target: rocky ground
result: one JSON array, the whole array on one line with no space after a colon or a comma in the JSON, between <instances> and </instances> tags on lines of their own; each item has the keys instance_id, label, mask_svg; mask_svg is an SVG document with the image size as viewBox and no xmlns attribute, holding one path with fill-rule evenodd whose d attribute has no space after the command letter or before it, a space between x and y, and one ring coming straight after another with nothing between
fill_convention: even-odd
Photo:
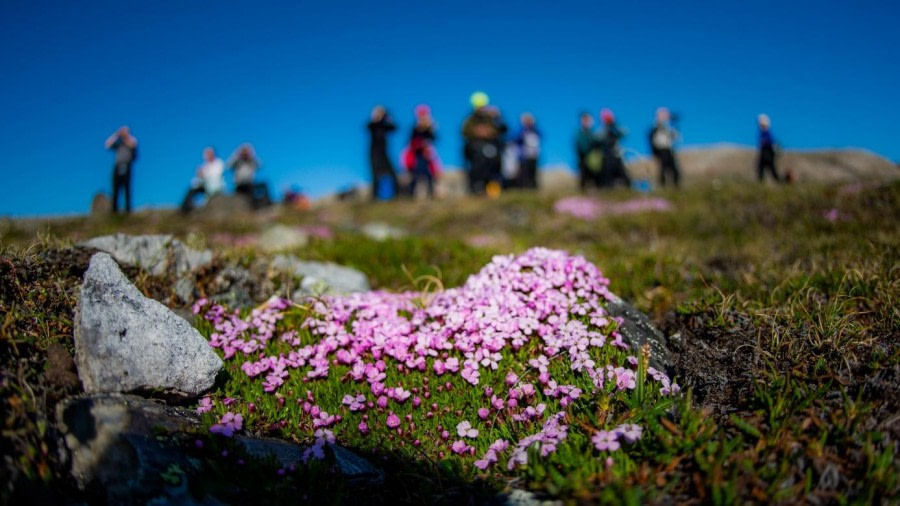
<instances>
[{"instance_id":1,"label":"rocky ground","mask_svg":"<svg viewBox=\"0 0 900 506\"><path fill-rule=\"evenodd\" d=\"M611 279L611 288L638 309L624 309L636 332L660 329L655 357L668 356L668 370L686 388L677 411L660 416L656 442L636 467L615 475L569 474L573 486L558 486L549 475L527 473L513 481L466 472L421 469L422 462L390 459L374 463L370 451L350 449L323 468L313 468L289 485L261 477L256 488L230 491L229 503L266 492L278 503L316 483L323 495L314 498L340 497L335 487L366 491L376 502L507 501L513 489L569 501L612 501L625 496L642 502L886 502L897 500L898 383L898 235L893 219L900 211L900 189L890 182L666 191L653 197L665 200L666 208L618 191L560 205L561 195L506 194L498 201L461 199L450 203L333 203L303 214L277 209L228 219L201 217L182 221L164 211L130 217L3 224L4 253L0 257L4 502L116 501L123 478L95 472L84 449L102 438L84 427L119 427L110 438L129 441L158 487L146 493L163 501L211 501L217 495L179 489L178 475L196 463L216 466L192 440L147 445L147 428L174 426L167 434L193 434L206 428L193 411L197 392L206 388L144 383L116 389L142 395L130 398L105 393L85 382L87 362L77 357L75 339L85 311L82 288L93 255L108 251L135 294L110 301L125 304L114 313L132 323L124 308L136 308L136 317L152 310L136 308L137 301L160 301L161 307L195 323L188 307L200 297L216 300L231 307L255 307L274 295L301 300L311 294L361 292L373 288L397 291L420 287L422 275L436 275L444 287L459 286L495 254L551 246L585 255ZM245 455L281 454L271 471L297 461L300 446L246 436L278 435L280 432L247 434L237 450ZM439 484L411 488L406 476ZM227 476L240 470L218 470L203 476Z\"/></svg>"}]
</instances>

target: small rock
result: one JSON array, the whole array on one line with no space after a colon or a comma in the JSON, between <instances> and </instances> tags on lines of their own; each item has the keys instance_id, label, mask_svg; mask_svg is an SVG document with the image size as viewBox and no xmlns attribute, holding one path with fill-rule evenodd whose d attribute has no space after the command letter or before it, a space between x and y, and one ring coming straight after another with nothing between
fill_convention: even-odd
<instances>
[{"instance_id":1,"label":"small rock","mask_svg":"<svg viewBox=\"0 0 900 506\"><path fill-rule=\"evenodd\" d=\"M80 246L89 247L108 253L120 263L138 266L156 276L160 276L170 271L179 277L184 274L209 265L212 261L212 252L208 250L200 251L191 249L170 235L149 235L131 236L124 233L93 238L80 244Z\"/></svg>"},{"instance_id":2,"label":"small rock","mask_svg":"<svg viewBox=\"0 0 900 506\"><path fill-rule=\"evenodd\" d=\"M156 301L146 298L125 277L113 259L105 253L98 253L92 258L82 286L75 319L75 343L78 372L86 392L126 392L157 391L181 397L194 397L211 388L223 364L200 333L187 322Z\"/></svg>"},{"instance_id":3,"label":"small rock","mask_svg":"<svg viewBox=\"0 0 900 506\"><path fill-rule=\"evenodd\" d=\"M338 445L332 445L330 447L335 458L336 463L340 472L352 482L358 484L363 484L367 486L376 486L382 484L384 480L384 472L374 466L367 460L357 455L349 450Z\"/></svg>"},{"instance_id":4,"label":"small rock","mask_svg":"<svg viewBox=\"0 0 900 506\"><path fill-rule=\"evenodd\" d=\"M209 198L204 205L194 210L192 215L202 216L208 220L221 221L233 219L235 215L249 213L253 211L250 199L243 195L218 193Z\"/></svg>"},{"instance_id":5,"label":"small rock","mask_svg":"<svg viewBox=\"0 0 900 506\"><path fill-rule=\"evenodd\" d=\"M99 192L92 198L90 213L91 216L98 216L107 215L112 212L112 203L109 196L103 192Z\"/></svg>"},{"instance_id":6,"label":"small rock","mask_svg":"<svg viewBox=\"0 0 900 506\"><path fill-rule=\"evenodd\" d=\"M302 278L300 289L293 294L293 299L302 298L309 295L316 295L324 293L337 294L344 294L369 291L370 287L366 275L355 269L328 262L304 261L292 256L278 255L273 259L271 264L273 268L290 273Z\"/></svg>"},{"instance_id":7,"label":"small rock","mask_svg":"<svg viewBox=\"0 0 900 506\"><path fill-rule=\"evenodd\" d=\"M368 223L362 227L362 233L366 236L377 241L384 241L390 239L399 239L408 235L406 231L400 228L396 227L380 222L371 222L373 223Z\"/></svg>"},{"instance_id":8,"label":"small rock","mask_svg":"<svg viewBox=\"0 0 900 506\"><path fill-rule=\"evenodd\" d=\"M304 247L308 242L308 238L306 234L297 227L290 227L278 224L268 228L261 234L258 241L258 245L262 250L270 253L289 250Z\"/></svg>"},{"instance_id":9,"label":"small rock","mask_svg":"<svg viewBox=\"0 0 900 506\"><path fill-rule=\"evenodd\" d=\"M611 298L607 306L607 313L614 317L622 317L624 321L618 330L628 344L635 350L639 350L644 343L650 343L651 354L650 365L658 370L665 372L671 368L671 363L665 335L655 327L648 317L616 295L610 292Z\"/></svg>"}]
</instances>

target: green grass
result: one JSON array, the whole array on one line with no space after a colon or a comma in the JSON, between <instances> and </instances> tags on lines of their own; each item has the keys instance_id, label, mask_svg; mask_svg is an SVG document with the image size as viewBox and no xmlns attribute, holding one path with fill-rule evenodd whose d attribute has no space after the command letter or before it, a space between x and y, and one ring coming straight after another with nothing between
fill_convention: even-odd
<instances>
[{"instance_id":1,"label":"green grass","mask_svg":"<svg viewBox=\"0 0 900 506\"><path fill-rule=\"evenodd\" d=\"M510 193L495 201L470 199L443 202L378 204L342 203L304 215L278 215L279 221L291 224L328 224L335 239L317 240L293 253L304 258L335 261L359 268L368 275L374 287L394 291L423 288L423 276L436 276L446 288L459 285L497 253L520 252L537 245L583 254L611 279L611 289L650 315L668 334L679 332L682 340L674 345L676 380L694 388L668 405L652 395L622 397L608 405L588 398L574 410L571 438L550 459L531 458L529 466L515 473L479 473L470 461L375 437L361 438L346 429L337 436L388 471L385 484L371 496L375 502L453 502L465 497L486 497L511 485L573 502L645 503L696 500L709 503L819 501L842 503L896 502L900 490L897 453L900 320L900 184L869 185L854 194L834 185L696 187L659 193L673 203L675 212L615 216L586 221L553 214L554 196ZM17 456L4 470L4 503L16 491L45 488L69 492L54 454L52 408L59 397L77 390L60 390L44 379L47 346L58 341L71 350L71 321L80 270L46 256L78 240L108 232L173 233L203 246L216 233L248 234L264 228L265 222L251 218L222 223L177 220L160 212L120 219L70 219L33 224L5 221L0 228L0 349L4 422L2 454ZM248 413L248 430L308 442L296 404L281 406L229 363L232 378L211 394L218 400L230 395L258 405L256 413ZM591 448L589 430L628 420L641 420L645 436L607 468L604 455ZM315 467L281 482L280 499L323 482L330 493L340 489L341 479ZM452 392L435 394L440 403L458 405L470 421L482 391L455 384ZM410 231L408 238L376 243L355 230L368 221L383 221ZM315 382L281 387L338 402L344 393L341 383ZM248 265L262 254L250 248L222 249L223 258ZM156 293L161 280L131 272L144 293ZM497 238L487 249L467 244L475 234ZM622 201L633 195L613 191L601 197ZM495 438L478 438L477 457ZM493 430L513 438L526 434L499 427ZM837 208L840 218L832 223L824 215ZM421 426L432 434L442 419ZM206 448L220 451L213 437ZM270 425L286 419L286 428ZM225 466L220 478L234 473Z\"/></svg>"}]
</instances>

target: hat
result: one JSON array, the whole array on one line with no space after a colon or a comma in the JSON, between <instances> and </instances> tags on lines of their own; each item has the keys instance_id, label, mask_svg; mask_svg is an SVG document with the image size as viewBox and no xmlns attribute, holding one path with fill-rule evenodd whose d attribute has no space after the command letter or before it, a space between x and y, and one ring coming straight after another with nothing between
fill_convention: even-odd
<instances>
[{"instance_id":1,"label":"hat","mask_svg":"<svg viewBox=\"0 0 900 506\"><path fill-rule=\"evenodd\" d=\"M604 123L609 124L614 122L614 115L611 110L607 108L603 108L600 112L600 118Z\"/></svg>"},{"instance_id":2,"label":"hat","mask_svg":"<svg viewBox=\"0 0 900 506\"><path fill-rule=\"evenodd\" d=\"M421 104L415 107L415 113L416 117L430 116L431 113L429 105Z\"/></svg>"},{"instance_id":3,"label":"hat","mask_svg":"<svg viewBox=\"0 0 900 506\"><path fill-rule=\"evenodd\" d=\"M767 127L770 126L771 122L769 116L766 114L759 114L758 117L758 122L759 124Z\"/></svg>"},{"instance_id":4,"label":"hat","mask_svg":"<svg viewBox=\"0 0 900 506\"><path fill-rule=\"evenodd\" d=\"M487 94L481 91L477 91L472 94L470 98L470 102L473 108L477 109L486 106L489 102L489 98Z\"/></svg>"}]
</instances>

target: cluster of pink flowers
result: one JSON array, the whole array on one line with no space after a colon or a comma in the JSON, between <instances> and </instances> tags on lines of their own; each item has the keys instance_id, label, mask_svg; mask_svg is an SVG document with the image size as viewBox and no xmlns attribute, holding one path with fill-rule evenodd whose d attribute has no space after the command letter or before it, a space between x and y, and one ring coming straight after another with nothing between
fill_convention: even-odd
<instances>
[{"instance_id":1,"label":"cluster of pink flowers","mask_svg":"<svg viewBox=\"0 0 900 506\"><path fill-rule=\"evenodd\" d=\"M536 444L540 445L540 453L543 458L555 452L557 446L567 438L568 426L560 423L567 413L561 411L547 419L540 431L534 434L521 439L513 450L511 455L507 463L507 469L511 470L518 466L523 466L528 464L528 449Z\"/></svg>"},{"instance_id":2,"label":"cluster of pink flowers","mask_svg":"<svg viewBox=\"0 0 900 506\"><path fill-rule=\"evenodd\" d=\"M231 437L236 432L241 431L243 424L243 418L241 414L235 414L230 411L227 412L220 418L218 423L210 427L209 432L224 435L222 436Z\"/></svg>"},{"instance_id":3,"label":"cluster of pink flowers","mask_svg":"<svg viewBox=\"0 0 900 506\"><path fill-rule=\"evenodd\" d=\"M629 444L633 444L641 438L643 430L638 424L623 424L610 431L602 430L596 432L592 437L592 441L596 449L602 451L615 451L619 449L623 440Z\"/></svg>"},{"instance_id":4,"label":"cluster of pink flowers","mask_svg":"<svg viewBox=\"0 0 900 506\"><path fill-rule=\"evenodd\" d=\"M672 210L672 204L667 200L660 198L635 198L620 202L604 202L586 197L574 196L560 199L555 202L554 209L557 213L565 214L585 220L592 220L607 214L613 215L630 214L649 211L668 211Z\"/></svg>"},{"instance_id":5,"label":"cluster of pink flowers","mask_svg":"<svg viewBox=\"0 0 900 506\"><path fill-rule=\"evenodd\" d=\"M363 417L356 427L361 434L368 434L378 424L399 436L415 429L414 416L395 414L421 408L430 420L441 410L429 398L431 392L426 376L424 385L387 384L387 371L429 373L432 379L451 374L477 386L484 375L500 370L503 383L485 386L483 395L490 405L476 409L478 420L490 427L492 416L515 422L525 428L544 418L547 404L536 400L542 395L564 409L585 395L580 387L559 383L551 377L551 362L562 361L571 372L589 377L596 392L610 382L619 390L635 389L636 374L632 368L596 364L594 358L604 346L626 347L604 307L611 296L607 280L596 267L582 257L543 248L534 248L519 256L498 256L460 287L429 295L427 301L420 293L371 292L306 300L312 310L301 325L315 338L304 346L295 331L284 332L275 340L283 350L285 342L290 350L272 356L265 351L276 336L276 325L292 302L274 298L245 318L201 299L193 309L214 325L209 344L224 351L226 360L245 357L240 369L250 378L260 377L263 390L282 399L280 389L296 372L304 382L327 378L333 369L338 369L350 392L332 410L347 410ZM542 430L516 443L507 467L527 464L527 448L540 442L542 455L549 455L567 436L567 426L561 424L565 410L545 419ZM317 458L325 444L334 437L329 428L341 422L341 414L330 414L308 393L296 401L311 419L318 443L308 453ZM450 432L439 428L442 443L456 454L474 455L475 449L465 441L479 438L480 431L457 410L459 440L450 442ZM485 467L497 461L509 442L498 443L478 461ZM508 357L527 345L534 350L527 366ZM678 390L661 372L650 373L671 394ZM439 391L452 389L451 381L434 387Z\"/></svg>"}]
</instances>

